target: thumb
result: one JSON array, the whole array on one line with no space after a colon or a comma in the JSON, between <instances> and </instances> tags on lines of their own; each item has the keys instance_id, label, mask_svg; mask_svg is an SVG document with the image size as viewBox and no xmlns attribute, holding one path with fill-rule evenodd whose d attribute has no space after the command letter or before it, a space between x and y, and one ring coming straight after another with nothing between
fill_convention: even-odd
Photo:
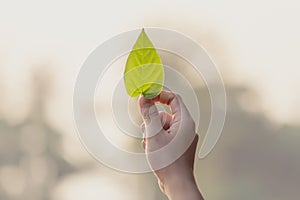
<instances>
[{"instance_id":1,"label":"thumb","mask_svg":"<svg viewBox=\"0 0 300 200\"><path fill-rule=\"evenodd\" d=\"M139 99L139 104L142 117L145 124L145 136L146 138L154 136L160 132L163 129L159 113L155 104L151 99L146 99L145 97L141 96Z\"/></svg>"}]
</instances>

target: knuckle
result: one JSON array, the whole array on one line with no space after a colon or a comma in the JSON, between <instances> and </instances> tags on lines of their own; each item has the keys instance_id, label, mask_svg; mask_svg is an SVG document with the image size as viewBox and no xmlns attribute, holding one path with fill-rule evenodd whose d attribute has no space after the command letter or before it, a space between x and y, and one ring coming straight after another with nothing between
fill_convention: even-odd
<instances>
[{"instance_id":1,"label":"knuckle","mask_svg":"<svg viewBox=\"0 0 300 200\"><path fill-rule=\"evenodd\" d=\"M148 117L153 118L154 117L158 117L159 115L159 114L156 109L150 109L148 115Z\"/></svg>"},{"instance_id":2,"label":"knuckle","mask_svg":"<svg viewBox=\"0 0 300 200\"><path fill-rule=\"evenodd\" d=\"M175 97L179 99L181 99L181 95L177 93L174 93Z\"/></svg>"},{"instance_id":3,"label":"knuckle","mask_svg":"<svg viewBox=\"0 0 300 200\"><path fill-rule=\"evenodd\" d=\"M175 96L173 97L179 100L181 100L181 95L177 93L171 93Z\"/></svg>"},{"instance_id":4,"label":"knuckle","mask_svg":"<svg viewBox=\"0 0 300 200\"><path fill-rule=\"evenodd\" d=\"M140 126L141 131L144 132L145 130L145 123L142 123Z\"/></svg>"}]
</instances>

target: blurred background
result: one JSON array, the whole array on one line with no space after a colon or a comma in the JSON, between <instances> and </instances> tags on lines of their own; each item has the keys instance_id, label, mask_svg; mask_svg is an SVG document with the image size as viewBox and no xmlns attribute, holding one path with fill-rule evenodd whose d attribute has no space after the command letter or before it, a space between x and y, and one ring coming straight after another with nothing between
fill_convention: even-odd
<instances>
[{"instance_id":1,"label":"blurred background","mask_svg":"<svg viewBox=\"0 0 300 200\"><path fill-rule=\"evenodd\" d=\"M0 200L72 200L95 199L143 199L147 200L166 199L159 189L155 178L151 173L137 175L122 173L104 166L92 158L86 151L77 137L73 122L72 103L73 87L82 64L92 50L111 37L122 32L143 27L160 27L178 31L192 38L202 45L219 68L225 83L228 105L227 116L223 132L219 141L209 156L202 160L196 160L196 170L197 182L206 199L261 199L266 200L299 199L300 171L300 89L300 63L298 53L300 49L299 2L290 0L284 1L239 1L235 0L221 1L158 1L65 1L0 1ZM206 129L210 115L208 94L206 88L195 79L190 78L201 102L200 136ZM137 148L139 141L128 144Z\"/></svg>"}]
</instances>

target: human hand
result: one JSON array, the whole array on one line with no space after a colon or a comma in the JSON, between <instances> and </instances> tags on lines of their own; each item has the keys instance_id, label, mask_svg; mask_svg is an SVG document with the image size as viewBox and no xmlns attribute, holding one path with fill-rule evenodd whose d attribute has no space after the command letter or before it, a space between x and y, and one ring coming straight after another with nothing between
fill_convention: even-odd
<instances>
[{"instance_id":1,"label":"human hand","mask_svg":"<svg viewBox=\"0 0 300 200\"><path fill-rule=\"evenodd\" d=\"M162 191L172 200L196 200L203 199L196 185L193 172L195 152L196 150L198 140L198 136L195 132L195 123L183 102L180 96L171 92L163 91L159 95L153 99L147 99L142 96L139 99L139 103L144 123L140 126L144 137L142 145L146 153L148 161L154 172L158 180L159 185ZM183 150L179 155L169 150L165 150L158 154L152 154L168 145L175 137L180 136L176 143L176 150ZM170 106L172 114L157 111L155 104L157 102ZM169 163L170 158L174 161Z\"/></svg>"}]
</instances>

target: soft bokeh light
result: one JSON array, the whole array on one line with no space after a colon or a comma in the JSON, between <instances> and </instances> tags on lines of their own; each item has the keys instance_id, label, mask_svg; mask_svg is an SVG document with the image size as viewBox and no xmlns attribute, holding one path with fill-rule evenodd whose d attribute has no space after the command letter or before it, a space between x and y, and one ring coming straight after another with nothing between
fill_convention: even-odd
<instances>
[{"instance_id":1,"label":"soft bokeh light","mask_svg":"<svg viewBox=\"0 0 300 200\"><path fill-rule=\"evenodd\" d=\"M297 109L300 102L300 64L298 53L300 49L299 2L290 0L286 1L239 1L235 0L223 1L160 1L122 1L118 0L106 1L43 1L29 0L27 1L5 1L0 4L0 199L31 199L75 200L88 199L164 199L152 174L140 175L133 175L117 172L101 165L89 155L80 142L74 127L72 107L72 96L74 84L81 65L94 48L114 35L137 28L148 27L159 27L176 30L194 39L205 48L212 59L218 66L225 82L228 98L228 113L223 134L215 149L206 159L196 161L196 176L201 189L207 199L238 199L250 197L258 199L298 199L300 179L299 140L300 113ZM194 85L201 102L201 111L200 134L206 130L210 116L208 94L201 81L194 77L192 70L184 71ZM124 148L140 150L138 142L129 142L114 132L110 136ZM102 114L107 111L101 105L101 101L109 101L109 97L96 102L96 110ZM118 129L109 124L110 118L105 122L111 132ZM112 88L107 88L103 93L110 93Z\"/></svg>"}]
</instances>

